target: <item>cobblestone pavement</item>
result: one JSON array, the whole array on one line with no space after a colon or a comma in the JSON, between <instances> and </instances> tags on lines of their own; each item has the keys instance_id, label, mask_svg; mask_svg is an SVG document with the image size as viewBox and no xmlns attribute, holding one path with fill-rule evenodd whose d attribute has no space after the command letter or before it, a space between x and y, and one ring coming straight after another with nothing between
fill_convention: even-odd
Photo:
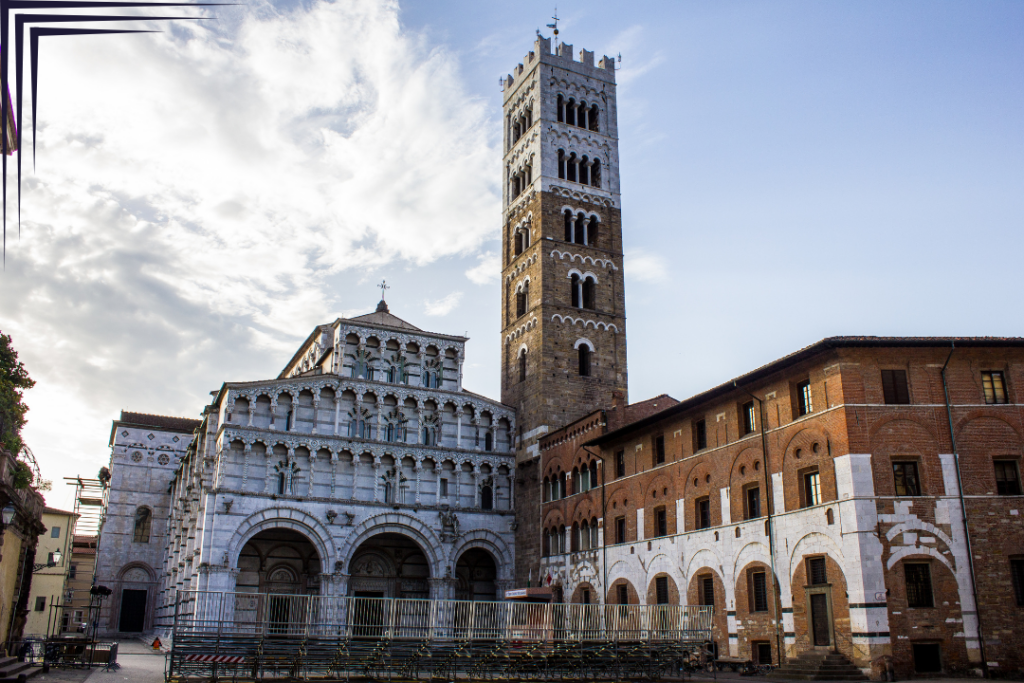
<instances>
[{"instance_id":1,"label":"cobblestone pavement","mask_svg":"<svg viewBox=\"0 0 1024 683\"><path fill-rule=\"evenodd\" d=\"M164 683L164 653L153 650L139 641L122 641L119 645L118 662L121 668L111 671L104 671L100 669L53 669L45 674L41 673L31 679L32 683L123 683L127 681L134 683Z\"/></svg>"}]
</instances>

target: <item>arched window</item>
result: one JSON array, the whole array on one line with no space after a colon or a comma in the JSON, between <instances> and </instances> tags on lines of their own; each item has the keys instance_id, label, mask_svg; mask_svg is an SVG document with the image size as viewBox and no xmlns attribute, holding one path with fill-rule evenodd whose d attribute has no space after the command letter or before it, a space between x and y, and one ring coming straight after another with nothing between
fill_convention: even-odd
<instances>
[{"instance_id":1,"label":"arched window","mask_svg":"<svg viewBox=\"0 0 1024 683\"><path fill-rule=\"evenodd\" d=\"M393 485L391 481L385 481L384 486L384 503L394 503L394 498Z\"/></svg>"},{"instance_id":2,"label":"arched window","mask_svg":"<svg viewBox=\"0 0 1024 683\"><path fill-rule=\"evenodd\" d=\"M566 176L567 180L575 182L577 181L577 171L578 159L575 153L571 153L567 161Z\"/></svg>"},{"instance_id":3,"label":"arched window","mask_svg":"<svg viewBox=\"0 0 1024 683\"><path fill-rule=\"evenodd\" d=\"M572 471L572 475L571 479L573 483L572 484L572 493L575 494L580 493L580 484L579 469L575 467Z\"/></svg>"},{"instance_id":4,"label":"arched window","mask_svg":"<svg viewBox=\"0 0 1024 683\"><path fill-rule=\"evenodd\" d=\"M518 359L519 371L519 382L525 381L527 374L527 354L526 349L522 349L520 353Z\"/></svg>"},{"instance_id":5,"label":"arched window","mask_svg":"<svg viewBox=\"0 0 1024 683\"><path fill-rule=\"evenodd\" d=\"M558 179L566 179L566 166L567 162L564 150L558 149Z\"/></svg>"},{"instance_id":6,"label":"arched window","mask_svg":"<svg viewBox=\"0 0 1024 683\"><path fill-rule=\"evenodd\" d=\"M579 182L583 184L589 184L589 158L585 155L581 157L579 168Z\"/></svg>"},{"instance_id":7,"label":"arched window","mask_svg":"<svg viewBox=\"0 0 1024 683\"><path fill-rule=\"evenodd\" d=\"M590 490L591 486L589 474L589 469L585 465L580 472L580 492L586 492Z\"/></svg>"},{"instance_id":8,"label":"arched window","mask_svg":"<svg viewBox=\"0 0 1024 683\"><path fill-rule=\"evenodd\" d=\"M590 462L590 478L591 488L599 486L598 477L598 470L597 461Z\"/></svg>"},{"instance_id":9,"label":"arched window","mask_svg":"<svg viewBox=\"0 0 1024 683\"><path fill-rule=\"evenodd\" d=\"M559 482L559 498L565 498L567 493L567 476L565 472L561 472Z\"/></svg>"},{"instance_id":10,"label":"arched window","mask_svg":"<svg viewBox=\"0 0 1024 683\"><path fill-rule=\"evenodd\" d=\"M589 131L599 132L599 118L598 114L599 110L596 104L590 108L587 119Z\"/></svg>"},{"instance_id":11,"label":"arched window","mask_svg":"<svg viewBox=\"0 0 1024 683\"><path fill-rule=\"evenodd\" d=\"M580 537L579 550L590 550L590 541L589 522L585 519L580 526Z\"/></svg>"},{"instance_id":12,"label":"arched window","mask_svg":"<svg viewBox=\"0 0 1024 683\"><path fill-rule=\"evenodd\" d=\"M489 429L485 434L485 439L484 450L490 452L493 448L493 437L492 433Z\"/></svg>"},{"instance_id":13,"label":"arched window","mask_svg":"<svg viewBox=\"0 0 1024 683\"><path fill-rule=\"evenodd\" d=\"M581 304L580 279L578 275L574 273L571 277L570 283L571 293L571 305L574 307L579 308Z\"/></svg>"},{"instance_id":14,"label":"arched window","mask_svg":"<svg viewBox=\"0 0 1024 683\"><path fill-rule=\"evenodd\" d=\"M565 115L566 113L566 118L565 122L571 125L576 125L576 105L574 99L569 99L566 108Z\"/></svg>"},{"instance_id":15,"label":"arched window","mask_svg":"<svg viewBox=\"0 0 1024 683\"><path fill-rule=\"evenodd\" d=\"M573 523L571 529L570 552L578 552L580 548L580 528L578 523Z\"/></svg>"},{"instance_id":16,"label":"arched window","mask_svg":"<svg viewBox=\"0 0 1024 683\"><path fill-rule=\"evenodd\" d=\"M542 502L550 502L550 481L549 477L545 477L543 481L542 494Z\"/></svg>"},{"instance_id":17,"label":"arched window","mask_svg":"<svg viewBox=\"0 0 1024 683\"><path fill-rule=\"evenodd\" d=\"M286 491L286 476L284 472L280 472L278 476L278 480L277 493L281 495L285 495Z\"/></svg>"},{"instance_id":18,"label":"arched window","mask_svg":"<svg viewBox=\"0 0 1024 683\"><path fill-rule=\"evenodd\" d=\"M587 277L581 284L581 307L585 309L593 310L596 308L595 303L596 283L593 277Z\"/></svg>"},{"instance_id":19,"label":"arched window","mask_svg":"<svg viewBox=\"0 0 1024 683\"><path fill-rule=\"evenodd\" d=\"M586 216L582 212L577 215L575 223L575 228L574 243L583 245L587 245L586 226Z\"/></svg>"},{"instance_id":20,"label":"arched window","mask_svg":"<svg viewBox=\"0 0 1024 683\"><path fill-rule=\"evenodd\" d=\"M573 217L571 211L567 210L563 213L564 223L564 241L569 242L573 242Z\"/></svg>"},{"instance_id":21,"label":"arched window","mask_svg":"<svg viewBox=\"0 0 1024 683\"><path fill-rule=\"evenodd\" d=\"M591 216L587 225L587 243L592 246L598 246L598 228L599 222L597 216Z\"/></svg>"},{"instance_id":22,"label":"arched window","mask_svg":"<svg viewBox=\"0 0 1024 683\"><path fill-rule=\"evenodd\" d=\"M564 122L565 114L565 103L563 95L557 95L557 122Z\"/></svg>"},{"instance_id":23,"label":"arched window","mask_svg":"<svg viewBox=\"0 0 1024 683\"><path fill-rule=\"evenodd\" d=\"M601 164L600 160L595 158L592 163L591 168L591 185L594 187L601 188Z\"/></svg>"},{"instance_id":24,"label":"arched window","mask_svg":"<svg viewBox=\"0 0 1024 683\"><path fill-rule=\"evenodd\" d=\"M591 376L591 350L587 345L581 344L578 349L578 367L580 376Z\"/></svg>"},{"instance_id":25,"label":"arched window","mask_svg":"<svg viewBox=\"0 0 1024 683\"><path fill-rule=\"evenodd\" d=\"M151 510L147 507L139 507L136 512L135 517L133 541L139 543L148 543L150 538L152 515Z\"/></svg>"},{"instance_id":26,"label":"arched window","mask_svg":"<svg viewBox=\"0 0 1024 683\"><path fill-rule=\"evenodd\" d=\"M516 231L514 241L514 252L516 256L520 255L524 251L523 239L523 235L521 231Z\"/></svg>"},{"instance_id":27,"label":"arched window","mask_svg":"<svg viewBox=\"0 0 1024 683\"><path fill-rule=\"evenodd\" d=\"M481 510L493 510L493 488L489 485L484 485L481 490Z\"/></svg>"},{"instance_id":28,"label":"arched window","mask_svg":"<svg viewBox=\"0 0 1024 683\"><path fill-rule=\"evenodd\" d=\"M566 529L564 525L560 525L558 533L558 540L559 554L564 554L566 549Z\"/></svg>"},{"instance_id":29,"label":"arched window","mask_svg":"<svg viewBox=\"0 0 1024 683\"><path fill-rule=\"evenodd\" d=\"M389 422L386 427L385 436L385 441L389 442L393 442L395 439L395 426Z\"/></svg>"},{"instance_id":30,"label":"arched window","mask_svg":"<svg viewBox=\"0 0 1024 683\"><path fill-rule=\"evenodd\" d=\"M394 366L388 366L386 376L386 381L390 383L394 383L396 378L396 370Z\"/></svg>"},{"instance_id":31,"label":"arched window","mask_svg":"<svg viewBox=\"0 0 1024 683\"><path fill-rule=\"evenodd\" d=\"M590 535L591 533L590 546L592 548L596 548L600 545L599 541L598 524L596 517L592 518L590 526Z\"/></svg>"},{"instance_id":32,"label":"arched window","mask_svg":"<svg viewBox=\"0 0 1024 683\"><path fill-rule=\"evenodd\" d=\"M546 557L550 556L551 552L551 533L549 530L545 529L542 536L542 556Z\"/></svg>"},{"instance_id":33,"label":"arched window","mask_svg":"<svg viewBox=\"0 0 1024 683\"><path fill-rule=\"evenodd\" d=\"M587 111L587 107L585 103L580 103L577 108L576 119L576 125L580 127L587 128L586 117Z\"/></svg>"}]
</instances>

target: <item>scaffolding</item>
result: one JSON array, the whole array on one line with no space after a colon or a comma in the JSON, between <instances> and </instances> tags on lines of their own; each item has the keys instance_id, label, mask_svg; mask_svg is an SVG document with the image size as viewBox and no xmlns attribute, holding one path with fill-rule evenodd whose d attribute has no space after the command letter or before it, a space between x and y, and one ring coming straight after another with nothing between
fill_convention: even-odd
<instances>
[{"instance_id":1,"label":"scaffolding","mask_svg":"<svg viewBox=\"0 0 1024 683\"><path fill-rule=\"evenodd\" d=\"M678 662L692 659L711 636L712 608L708 606L563 604L404 599L184 591L177 594L167 675L170 681L333 680L343 679L404 680L655 680L674 668Z\"/></svg>"},{"instance_id":2,"label":"scaffolding","mask_svg":"<svg viewBox=\"0 0 1024 683\"><path fill-rule=\"evenodd\" d=\"M75 487L74 502L74 513L79 516L76 519L74 534L85 536L97 536L102 525L109 495L109 488L106 480L98 479L86 479L80 477L64 477L67 485Z\"/></svg>"}]
</instances>

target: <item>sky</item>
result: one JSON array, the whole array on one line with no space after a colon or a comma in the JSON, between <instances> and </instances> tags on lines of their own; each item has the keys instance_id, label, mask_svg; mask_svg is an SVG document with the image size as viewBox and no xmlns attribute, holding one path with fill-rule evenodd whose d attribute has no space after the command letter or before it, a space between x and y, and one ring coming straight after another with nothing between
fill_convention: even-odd
<instances>
[{"instance_id":1,"label":"sky","mask_svg":"<svg viewBox=\"0 0 1024 683\"><path fill-rule=\"evenodd\" d=\"M37 386L26 393L30 419L24 436L53 485L49 505L71 506L64 476L92 476L109 461L108 434L120 410L197 417L222 382L273 378L316 324L373 310L384 278L391 312L426 330L468 336L465 388L498 398L500 353L501 97L498 81L526 55L555 9L541 2L250 1L204 13L216 20L155 25L161 34L47 38L41 42L37 166L25 157L21 232L9 232L0 288L0 330L8 333ZM1017 2L564 2L558 6L560 39L600 55L622 56L617 79L631 401L664 393L683 399L823 338L836 335L1024 335L1020 265L1024 234L1024 3Z\"/></svg>"}]
</instances>

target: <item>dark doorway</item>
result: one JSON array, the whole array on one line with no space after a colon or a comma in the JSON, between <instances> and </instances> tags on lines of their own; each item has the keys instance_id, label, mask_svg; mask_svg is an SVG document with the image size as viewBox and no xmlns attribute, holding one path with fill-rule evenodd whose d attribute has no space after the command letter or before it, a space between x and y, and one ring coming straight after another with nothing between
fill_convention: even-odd
<instances>
[{"instance_id":1,"label":"dark doorway","mask_svg":"<svg viewBox=\"0 0 1024 683\"><path fill-rule=\"evenodd\" d=\"M462 600L485 601L494 601L498 599L496 582L497 576L496 564L492 556L487 551L477 548L468 550L460 556L456 565L456 576L457 580L456 599Z\"/></svg>"},{"instance_id":2,"label":"dark doorway","mask_svg":"<svg viewBox=\"0 0 1024 683\"><path fill-rule=\"evenodd\" d=\"M942 671L940 649L939 643L916 643L912 645L915 671L915 673L934 673Z\"/></svg>"},{"instance_id":3,"label":"dark doorway","mask_svg":"<svg viewBox=\"0 0 1024 683\"><path fill-rule=\"evenodd\" d=\"M136 589L122 589L119 631L124 632L140 632L144 631L146 607L148 591Z\"/></svg>"},{"instance_id":4,"label":"dark doorway","mask_svg":"<svg viewBox=\"0 0 1024 683\"><path fill-rule=\"evenodd\" d=\"M828 599L826 594L822 593L814 593L810 597L813 646L830 646L830 639L828 617Z\"/></svg>"}]
</instances>

